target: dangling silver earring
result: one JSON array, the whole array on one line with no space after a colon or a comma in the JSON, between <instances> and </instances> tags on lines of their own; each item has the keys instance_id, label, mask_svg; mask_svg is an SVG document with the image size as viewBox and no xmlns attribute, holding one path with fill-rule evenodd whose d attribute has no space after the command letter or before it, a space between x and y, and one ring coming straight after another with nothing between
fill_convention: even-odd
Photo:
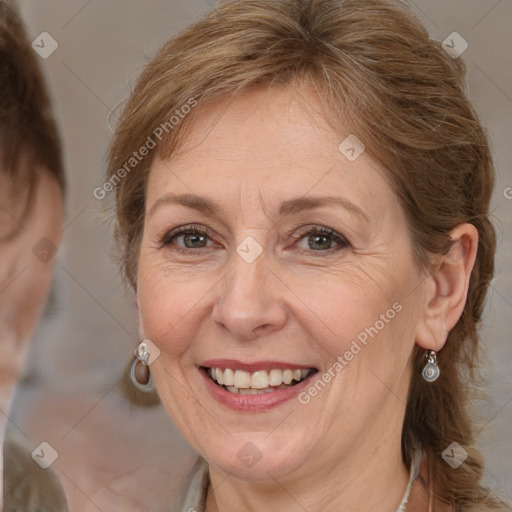
<instances>
[{"instance_id":1,"label":"dangling silver earring","mask_svg":"<svg viewBox=\"0 0 512 512\"><path fill-rule=\"evenodd\" d=\"M434 382L438 378L440 374L440 370L437 364L437 356L435 351L431 350L426 353L427 362L423 370L422 375L425 380L429 382Z\"/></svg>"},{"instance_id":2,"label":"dangling silver earring","mask_svg":"<svg viewBox=\"0 0 512 512\"><path fill-rule=\"evenodd\" d=\"M130 370L130 376L132 381L136 388L145 393L152 393L155 389L149 366L149 355L147 349L147 345L142 341L138 346L135 351L136 356L131 365Z\"/></svg>"}]
</instances>

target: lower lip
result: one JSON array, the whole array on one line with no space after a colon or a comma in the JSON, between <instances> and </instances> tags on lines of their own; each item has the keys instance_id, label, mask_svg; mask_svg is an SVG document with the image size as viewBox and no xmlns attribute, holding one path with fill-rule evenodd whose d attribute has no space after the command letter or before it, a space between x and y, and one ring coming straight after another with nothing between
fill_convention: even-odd
<instances>
[{"instance_id":1,"label":"lower lip","mask_svg":"<svg viewBox=\"0 0 512 512\"><path fill-rule=\"evenodd\" d=\"M204 380L206 388L214 399L221 404L233 410L243 412L258 412L267 411L277 407L285 402L295 398L300 394L300 392L310 384L310 380L316 372L314 372L301 382L291 387L259 395L242 395L229 392L214 382L207 374L203 368L198 369Z\"/></svg>"}]
</instances>

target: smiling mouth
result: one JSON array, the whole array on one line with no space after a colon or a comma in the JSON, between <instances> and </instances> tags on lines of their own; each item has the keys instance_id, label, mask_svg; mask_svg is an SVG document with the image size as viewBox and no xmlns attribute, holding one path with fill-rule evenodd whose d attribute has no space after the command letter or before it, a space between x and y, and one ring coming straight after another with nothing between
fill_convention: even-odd
<instances>
[{"instance_id":1,"label":"smiling mouth","mask_svg":"<svg viewBox=\"0 0 512 512\"><path fill-rule=\"evenodd\" d=\"M257 395L269 393L292 387L305 380L318 370L313 368L295 369L279 369L263 370L252 372L227 368L213 368L203 367L203 369L213 382L227 391L234 394L245 395Z\"/></svg>"}]
</instances>

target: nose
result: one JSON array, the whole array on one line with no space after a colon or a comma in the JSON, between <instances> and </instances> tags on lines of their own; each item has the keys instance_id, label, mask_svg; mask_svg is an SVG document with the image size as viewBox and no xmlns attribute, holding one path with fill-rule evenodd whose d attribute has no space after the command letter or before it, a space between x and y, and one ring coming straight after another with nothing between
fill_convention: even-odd
<instances>
[{"instance_id":1,"label":"nose","mask_svg":"<svg viewBox=\"0 0 512 512\"><path fill-rule=\"evenodd\" d=\"M271 270L265 257L261 255L255 262L248 263L235 253L233 259L231 268L227 273L221 284L221 293L213 308L213 320L225 331L238 341L251 341L261 336L265 336L279 330L285 325L287 318L287 312L283 300L283 292L284 286Z\"/></svg>"}]
</instances>

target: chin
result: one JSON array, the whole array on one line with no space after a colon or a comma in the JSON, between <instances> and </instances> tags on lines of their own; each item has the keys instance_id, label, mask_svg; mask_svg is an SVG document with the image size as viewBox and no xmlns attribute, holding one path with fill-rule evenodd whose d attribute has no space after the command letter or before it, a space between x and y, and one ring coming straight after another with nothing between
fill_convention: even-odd
<instances>
[{"instance_id":1,"label":"chin","mask_svg":"<svg viewBox=\"0 0 512 512\"><path fill-rule=\"evenodd\" d=\"M204 452L203 456L209 464L217 467L223 472L244 480L267 480L271 478L282 478L304 467L304 462L308 457L308 453L303 442L298 442L290 436L289 432L285 435L279 436L265 432L239 434L228 438L225 443L212 440L210 446L216 446L215 451L208 450Z\"/></svg>"}]
</instances>

